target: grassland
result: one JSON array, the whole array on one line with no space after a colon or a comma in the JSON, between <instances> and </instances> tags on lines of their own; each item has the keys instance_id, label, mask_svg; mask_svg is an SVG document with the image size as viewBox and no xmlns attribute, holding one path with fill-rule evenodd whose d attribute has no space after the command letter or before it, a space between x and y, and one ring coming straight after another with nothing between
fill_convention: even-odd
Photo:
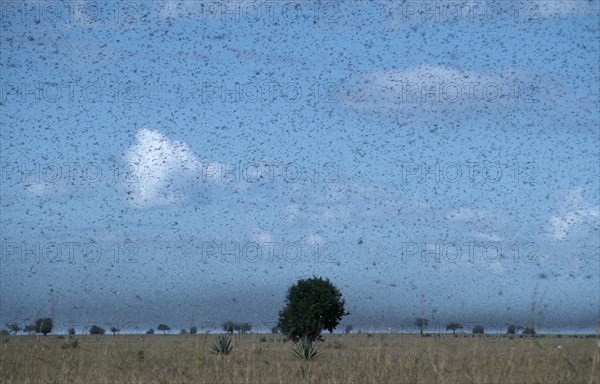
<instances>
[{"instance_id":1,"label":"grassland","mask_svg":"<svg viewBox=\"0 0 600 384\"><path fill-rule=\"evenodd\" d=\"M326 342L318 344L324 355L313 361L301 361L291 355L291 343L282 341L282 335L233 335L234 349L230 355L215 355L210 352L215 335L157 335L130 335L76 336L78 346L74 348L69 337L45 336L5 336L0 344L0 382L5 383L285 383L576 383L597 384L600 379L600 352L598 338L582 338L547 336L539 338L477 337L424 337L402 334L372 334L326 335Z\"/></svg>"}]
</instances>

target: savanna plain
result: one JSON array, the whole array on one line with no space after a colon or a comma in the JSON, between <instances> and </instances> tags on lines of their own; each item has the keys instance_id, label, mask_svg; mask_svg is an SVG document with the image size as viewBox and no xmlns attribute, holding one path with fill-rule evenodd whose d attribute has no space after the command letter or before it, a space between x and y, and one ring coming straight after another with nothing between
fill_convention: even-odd
<instances>
[{"instance_id":1,"label":"savanna plain","mask_svg":"<svg viewBox=\"0 0 600 384\"><path fill-rule=\"evenodd\" d=\"M73 337L52 335L5 336L0 343L0 382L5 383L290 383L557 383L579 383L596 384L600 382L600 340L597 336L537 335L533 337L506 336L434 335L427 337L411 334L325 334L325 341L317 344L320 354L317 358L306 361L292 355L292 342L286 342L281 334L241 334L232 336L232 349L229 354L219 355L212 352L216 334L178 335L77 335Z\"/></svg>"}]
</instances>

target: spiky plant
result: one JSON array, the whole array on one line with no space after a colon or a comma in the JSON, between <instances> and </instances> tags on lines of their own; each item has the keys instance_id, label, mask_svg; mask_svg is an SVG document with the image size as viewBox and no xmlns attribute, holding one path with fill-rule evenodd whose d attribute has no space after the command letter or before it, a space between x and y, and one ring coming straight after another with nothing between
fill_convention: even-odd
<instances>
[{"instance_id":1,"label":"spiky plant","mask_svg":"<svg viewBox=\"0 0 600 384\"><path fill-rule=\"evenodd\" d=\"M305 336L295 343L292 350L294 356L304 360L312 360L318 358L323 354L316 348L316 342L309 337Z\"/></svg>"},{"instance_id":2,"label":"spiky plant","mask_svg":"<svg viewBox=\"0 0 600 384\"><path fill-rule=\"evenodd\" d=\"M263 355L265 351L265 348L261 347L258 347L255 351L256 354L259 355Z\"/></svg>"},{"instance_id":3,"label":"spiky plant","mask_svg":"<svg viewBox=\"0 0 600 384\"><path fill-rule=\"evenodd\" d=\"M215 342L212 347L213 353L226 355L230 353L233 347L232 344L231 339L229 336L225 335L219 335L215 341Z\"/></svg>"}]
</instances>

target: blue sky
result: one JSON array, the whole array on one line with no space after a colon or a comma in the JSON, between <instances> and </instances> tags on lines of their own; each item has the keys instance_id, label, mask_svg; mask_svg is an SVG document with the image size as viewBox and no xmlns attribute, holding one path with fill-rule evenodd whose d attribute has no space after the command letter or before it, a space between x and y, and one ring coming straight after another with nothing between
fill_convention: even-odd
<instances>
[{"instance_id":1,"label":"blue sky","mask_svg":"<svg viewBox=\"0 0 600 384\"><path fill-rule=\"evenodd\" d=\"M599 3L594 1L480 2L478 7L450 2L227 2L160 1L148 2L2 3L1 206L0 322L29 320L51 314L59 324L123 324L141 329L162 321L178 327L230 319L261 324L275 321L288 286L300 278L316 275L327 277L342 290L351 314L342 322L368 327L391 327L425 316L434 322L528 323L555 329L592 329L597 325L600 305L598 29Z\"/></svg>"}]
</instances>

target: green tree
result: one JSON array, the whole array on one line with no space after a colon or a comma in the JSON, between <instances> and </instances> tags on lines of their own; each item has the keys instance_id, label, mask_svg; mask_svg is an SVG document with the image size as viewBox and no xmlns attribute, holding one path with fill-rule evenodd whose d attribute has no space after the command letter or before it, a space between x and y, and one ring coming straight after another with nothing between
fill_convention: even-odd
<instances>
[{"instance_id":1,"label":"green tree","mask_svg":"<svg viewBox=\"0 0 600 384\"><path fill-rule=\"evenodd\" d=\"M193 334L197 334L197 328L196 326L192 326L190 329L190 332L188 333Z\"/></svg>"},{"instance_id":2,"label":"green tree","mask_svg":"<svg viewBox=\"0 0 600 384\"><path fill-rule=\"evenodd\" d=\"M159 324L157 328L158 330L163 331L163 334L166 335L166 331L169 331L171 329L168 325L164 324Z\"/></svg>"},{"instance_id":3,"label":"green tree","mask_svg":"<svg viewBox=\"0 0 600 384\"><path fill-rule=\"evenodd\" d=\"M112 335L116 335L120 330L119 328L115 327L111 327L110 331L114 334Z\"/></svg>"},{"instance_id":4,"label":"green tree","mask_svg":"<svg viewBox=\"0 0 600 384\"><path fill-rule=\"evenodd\" d=\"M456 332L456 330L464 328L462 323L454 322L452 322L448 324L447 323L446 330L452 330L454 335Z\"/></svg>"},{"instance_id":5,"label":"green tree","mask_svg":"<svg viewBox=\"0 0 600 384\"><path fill-rule=\"evenodd\" d=\"M8 330L16 335L18 332L22 330L22 329L19 324L18 324L15 322L11 323L8 323L7 326Z\"/></svg>"},{"instance_id":6,"label":"green tree","mask_svg":"<svg viewBox=\"0 0 600 384\"><path fill-rule=\"evenodd\" d=\"M484 327L480 325L477 325L473 327L472 332L474 334L484 334Z\"/></svg>"},{"instance_id":7,"label":"green tree","mask_svg":"<svg viewBox=\"0 0 600 384\"><path fill-rule=\"evenodd\" d=\"M236 323L235 323L232 321L228 321L224 323L223 324L223 330L228 333L231 334L236 330Z\"/></svg>"},{"instance_id":8,"label":"green tree","mask_svg":"<svg viewBox=\"0 0 600 384\"><path fill-rule=\"evenodd\" d=\"M96 325L92 325L90 328L89 333L91 335L101 335L105 334L105 329Z\"/></svg>"},{"instance_id":9,"label":"green tree","mask_svg":"<svg viewBox=\"0 0 600 384\"><path fill-rule=\"evenodd\" d=\"M239 324L239 332L244 334L250 332L252 328L252 325L249 323L241 323L243 324Z\"/></svg>"},{"instance_id":10,"label":"green tree","mask_svg":"<svg viewBox=\"0 0 600 384\"><path fill-rule=\"evenodd\" d=\"M34 327L35 325L35 332L40 333L46 335L52 331L53 327L53 320L50 318L40 318L35 321Z\"/></svg>"},{"instance_id":11,"label":"green tree","mask_svg":"<svg viewBox=\"0 0 600 384\"><path fill-rule=\"evenodd\" d=\"M417 318L415 321L415 325L419 328L421 336L423 336L423 332L424 330L428 325L429 324L428 319L424 318Z\"/></svg>"},{"instance_id":12,"label":"green tree","mask_svg":"<svg viewBox=\"0 0 600 384\"><path fill-rule=\"evenodd\" d=\"M285 306L280 312L278 326L285 335L293 341L297 341L304 337L312 340L321 339L321 330L327 330L331 332L337 327L343 315L347 315L344 308L345 302L340 291L327 279L314 277L307 279L302 279L288 289Z\"/></svg>"}]
</instances>

